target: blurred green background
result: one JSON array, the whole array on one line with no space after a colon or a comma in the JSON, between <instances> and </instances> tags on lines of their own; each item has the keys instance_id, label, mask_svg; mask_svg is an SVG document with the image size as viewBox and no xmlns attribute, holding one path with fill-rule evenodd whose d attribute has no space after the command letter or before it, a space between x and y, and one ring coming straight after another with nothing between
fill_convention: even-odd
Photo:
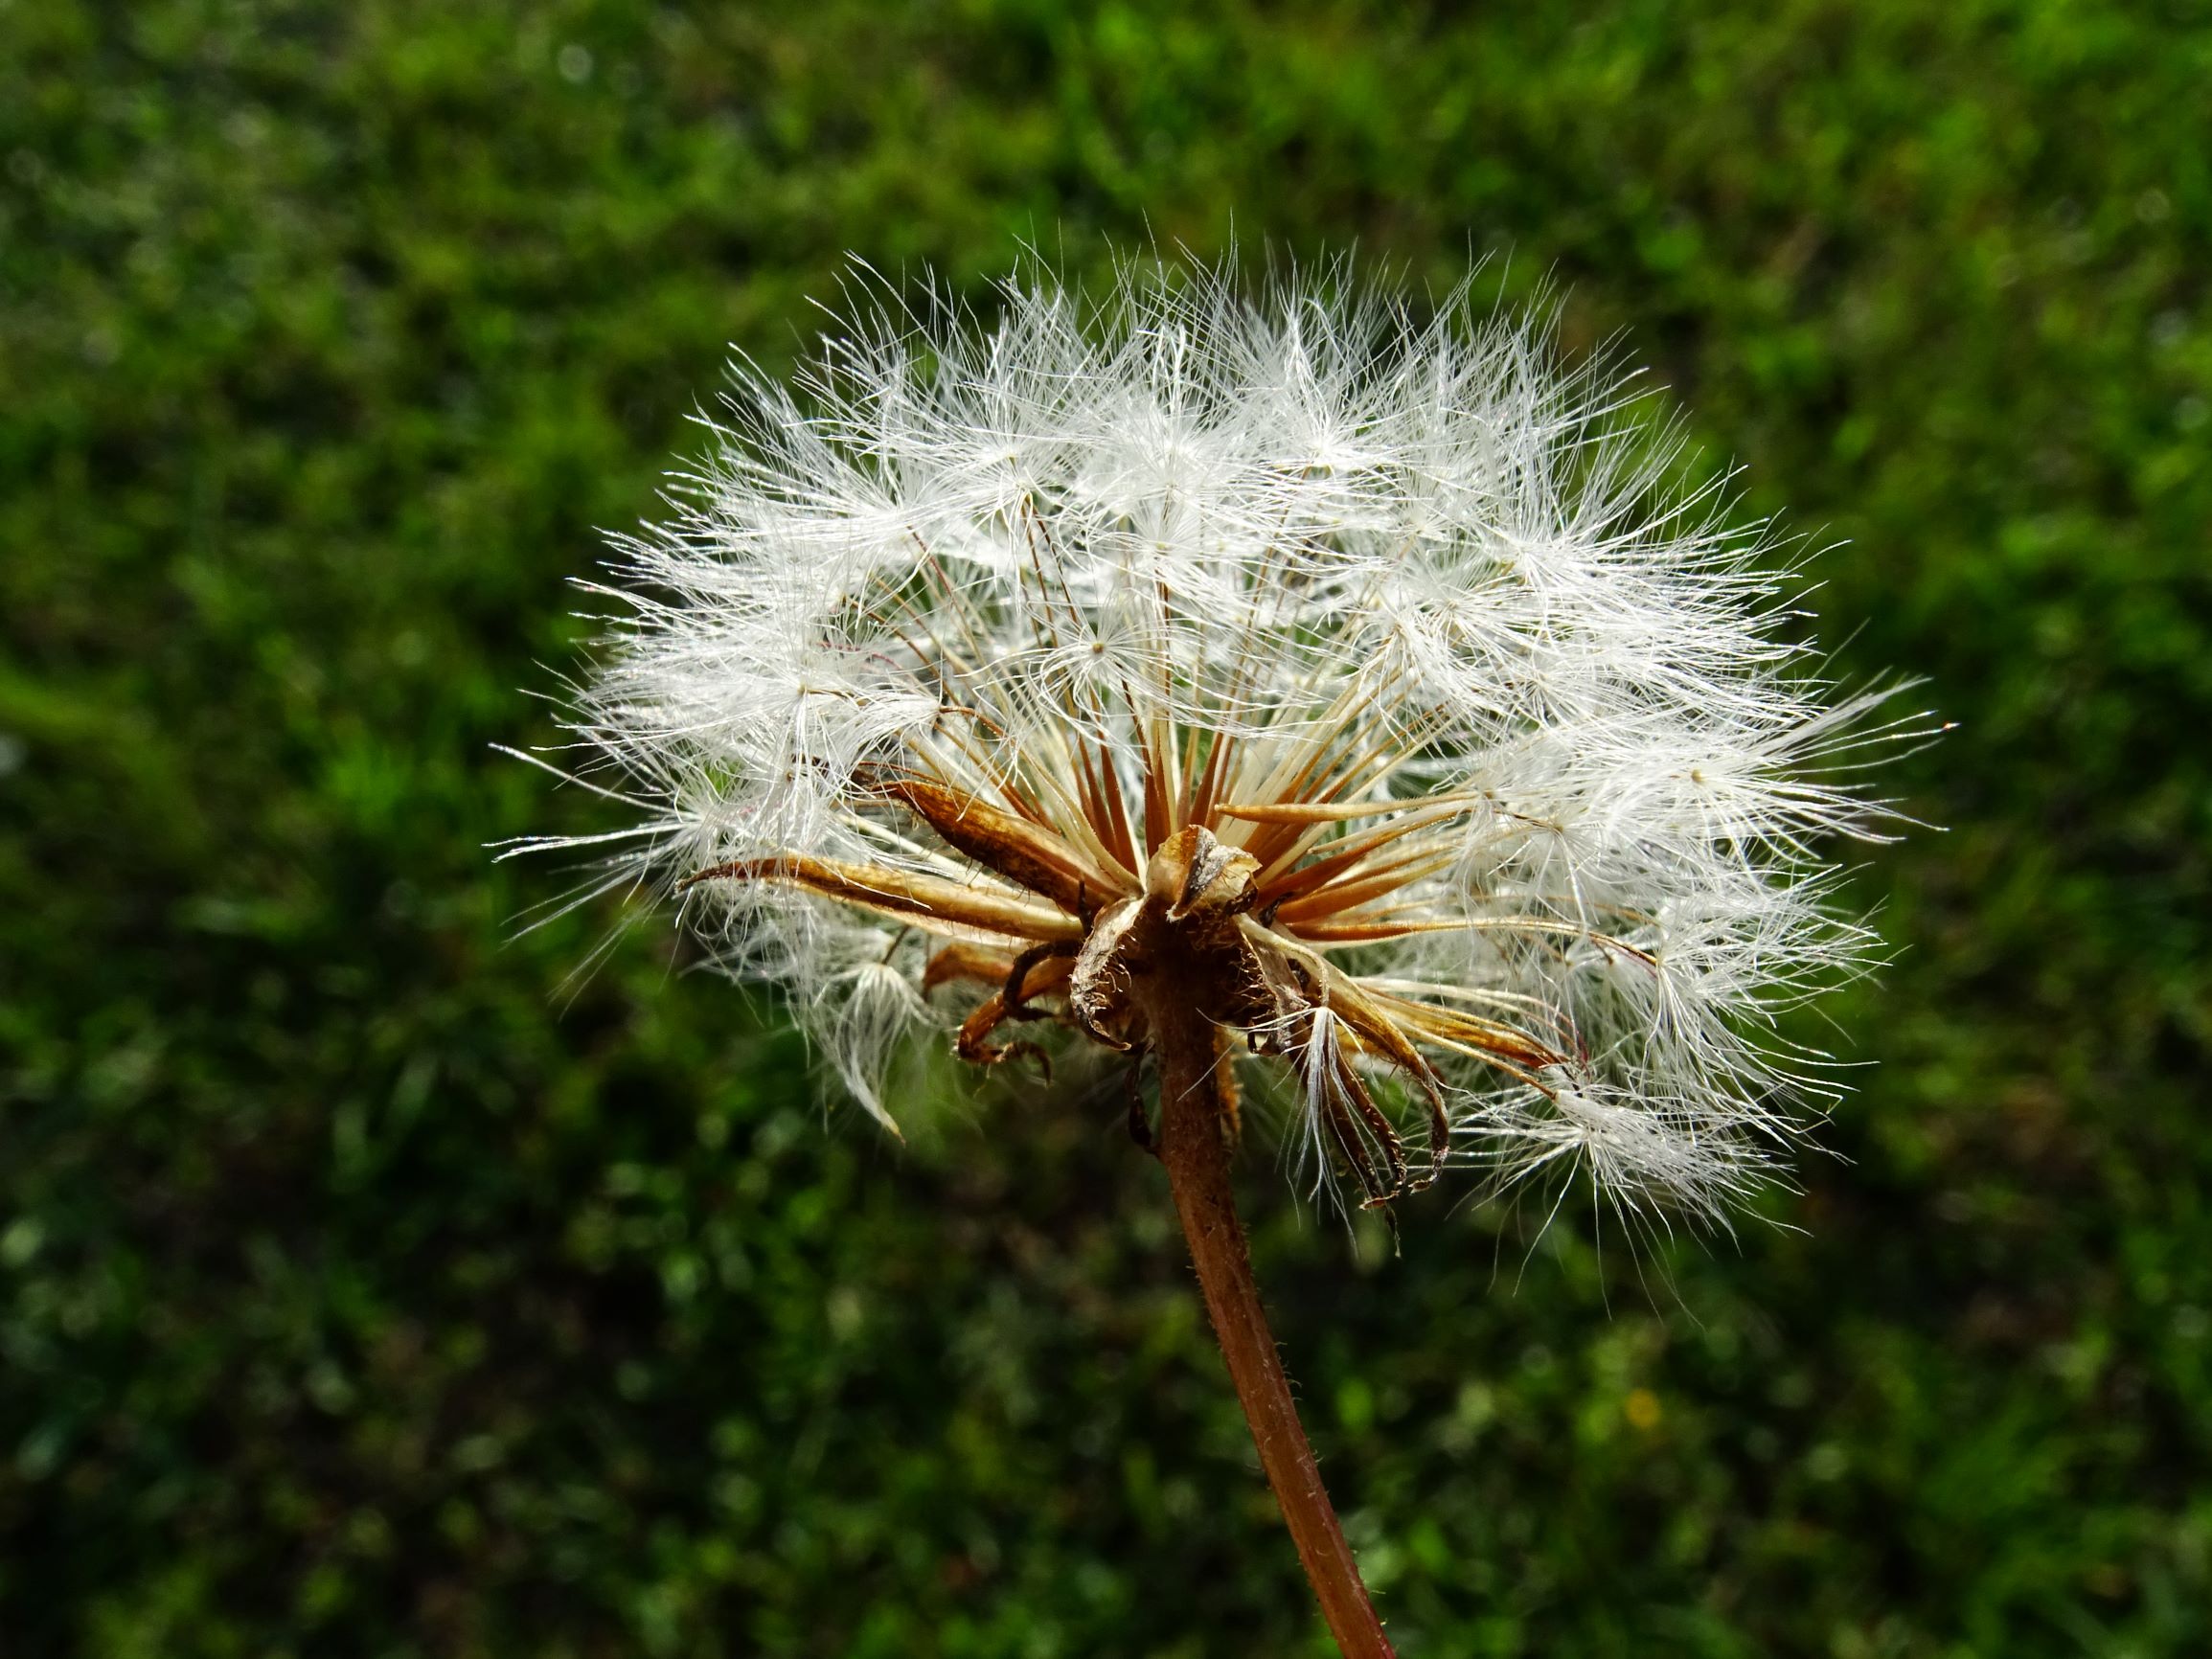
<instances>
[{"instance_id":1,"label":"blurred green background","mask_svg":"<svg viewBox=\"0 0 2212 1659\"><path fill-rule=\"evenodd\" d=\"M1836 3L1066 7L1042 0L794 7L0 1L0 1648L8 1655L1217 1655L1326 1651L1197 1309L1159 1178L1106 1109L999 1103L901 1152L823 1101L768 1006L696 973L663 925L638 927L569 1004L558 991L615 913L511 937L558 872L488 862L495 837L605 822L487 745L547 736L539 691L583 635L566 581L644 513L733 342L776 366L799 351L850 250L982 296L1027 239L1095 273L1113 243L1360 250L1430 283L1509 251L1511 290L1557 277L1570 350L1623 330L1764 510L1816 536L1820 603L1848 672L1912 669L1960 730L1893 780L1933 831L1876 855L1857 879L1901 960L1834 1009L1870 1070L1770 1224L1639 1263L1573 1209L1531 1252L1536 1216L1428 1197L1407 1207L1402 1256L1302 1218L1261 1155L1246 1170L1263 1281L1346 1519L1404 1654L2158 1655L2212 1651L2211 900L2212 15L2203 5Z\"/></svg>"}]
</instances>

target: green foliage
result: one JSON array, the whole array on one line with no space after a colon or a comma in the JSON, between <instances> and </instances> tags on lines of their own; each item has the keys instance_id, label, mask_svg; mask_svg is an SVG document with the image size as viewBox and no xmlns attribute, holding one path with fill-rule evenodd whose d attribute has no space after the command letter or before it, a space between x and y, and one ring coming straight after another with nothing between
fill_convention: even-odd
<instances>
[{"instance_id":1,"label":"green foliage","mask_svg":"<svg viewBox=\"0 0 2212 1659\"><path fill-rule=\"evenodd\" d=\"M1402 1254L1303 1221L1263 1167L1249 1171L1262 1267L1328 1469L1405 1654L2197 1654L2212 1645L2212 1131L2198 1115L2212 1071L2212 614L2203 534L2212 514L2212 24L2198 6L1830 4L1188 7L955 0L908 8L0 0L0 1645L9 1654L1269 1654L1325 1650L1189 1287L1157 1171L1120 1139L1113 1103L994 1102L902 1153L856 1123L827 1134L802 1053L648 919L567 1001L560 986L618 917L603 908L513 937L557 875L487 861L487 841L604 819L487 745L548 733L527 699L582 637L564 582L642 514L726 343L785 361L851 247L892 273L927 262L974 294L1030 240L1096 270L1108 243L1361 250L1439 284L1496 249L1514 293L1554 276L1575 349L1624 328L1764 509L1790 505L1847 673L1909 667L1961 730L1896 773L1921 831L1861 873L1901 960L1836 1012L1873 1068L1774 1226L1638 1259L1589 1212L1408 1206Z\"/></svg>"}]
</instances>

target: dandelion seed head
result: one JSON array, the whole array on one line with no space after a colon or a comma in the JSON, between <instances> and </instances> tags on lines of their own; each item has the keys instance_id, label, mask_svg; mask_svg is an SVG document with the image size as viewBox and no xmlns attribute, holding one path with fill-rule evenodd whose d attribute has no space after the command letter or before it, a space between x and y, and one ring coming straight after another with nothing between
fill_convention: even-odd
<instances>
[{"instance_id":1,"label":"dandelion seed head","mask_svg":"<svg viewBox=\"0 0 2212 1659\"><path fill-rule=\"evenodd\" d=\"M980 1062L1035 1048L1010 1030L1142 1052L1124 942L1144 913L1199 931L1222 988L1206 1013L1290 1083L1290 1138L1311 1179L1383 1202L1454 1162L1510 1178L1572 1168L1627 1206L1660 1195L1714 1216L1756 1188L1833 1090L1832 1073L1776 1034L1781 1012L1871 962L1873 938L1837 909L1829 845L1884 832L1866 770L1921 728L1884 715L1889 689L1840 695L1797 636L1790 574L1770 527L1736 519L1725 480L1685 486L1681 430L1651 416L1614 364L1562 364L1543 316L1486 313L1464 288L1425 308L1340 265L1249 293L1224 273L1130 265L1093 299L1034 268L1009 281L981 316L936 293L905 306L863 274L840 321L788 388L743 372L666 522L622 540L599 595L616 613L570 714L565 766L640 812L602 873L681 896L682 913L733 973L778 982L849 1094L887 1125L886 1067L930 1031Z\"/></svg>"}]
</instances>

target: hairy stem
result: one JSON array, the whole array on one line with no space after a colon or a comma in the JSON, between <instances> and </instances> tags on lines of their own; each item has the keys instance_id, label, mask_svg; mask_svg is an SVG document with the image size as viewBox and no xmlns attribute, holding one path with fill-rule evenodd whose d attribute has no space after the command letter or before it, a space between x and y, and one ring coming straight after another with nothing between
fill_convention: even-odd
<instances>
[{"instance_id":1,"label":"hairy stem","mask_svg":"<svg viewBox=\"0 0 2212 1659\"><path fill-rule=\"evenodd\" d=\"M1190 1005L1163 998L1153 1004L1152 1030L1161 1070L1162 1118L1158 1146L1214 1329L1266 1470L1331 1632L1348 1659L1391 1659L1392 1652L1321 1479L1262 1306L1230 1185L1228 1136L1235 1102L1220 1033Z\"/></svg>"}]
</instances>

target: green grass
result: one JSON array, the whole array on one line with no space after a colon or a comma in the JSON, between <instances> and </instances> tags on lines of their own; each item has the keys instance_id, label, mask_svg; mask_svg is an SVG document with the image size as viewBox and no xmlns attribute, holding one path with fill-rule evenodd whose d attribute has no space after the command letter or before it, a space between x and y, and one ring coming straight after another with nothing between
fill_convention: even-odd
<instances>
[{"instance_id":1,"label":"green grass","mask_svg":"<svg viewBox=\"0 0 2212 1659\"><path fill-rule=\"evenodd\" d=\"M697 974L664 926L640 927L569 1004L558 990L614 914L512 936L556 875L488 862L486 841L597 820L487 745L545 735L537 689L582 638L564 582L644 513L730 343L787 361L853 248L888 272L931 266L978 298L1027 239L1094 272L1115 245L1360 250L1429 283L1501 252L1510 292L1556 280L1572 350L1623 329L1749 491L1808 534L1843 670L1915 670L1959 730L1894 780L1932 823L1859 874L1900 961L1836 1009L1872 1070L1769 1226L1639 1265L1574 1210L1530 1252L1534 1215L1415 1203L1400 1258L1307 1222L1252 1159L1260 1266L1332 1480L1405 1654L2186 1655L2212 1648L2212 900L2211 18L2201 6L1842 4L1231 7L343 5L0 2L0 1649L20 1654L1273 1654L1325 1650L1195 1303L1158 1175L1098 1109L999 1101L901 1152L822 1102L769 1007Z\"/></svg>"}]
</instances>

